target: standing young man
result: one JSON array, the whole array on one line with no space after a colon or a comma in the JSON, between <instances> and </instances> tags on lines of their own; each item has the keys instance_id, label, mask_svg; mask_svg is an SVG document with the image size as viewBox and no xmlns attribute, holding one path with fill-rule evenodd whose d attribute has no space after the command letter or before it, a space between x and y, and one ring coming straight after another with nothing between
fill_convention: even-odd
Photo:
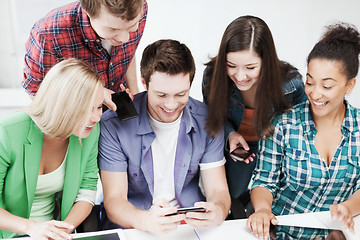
<instances>
[{"instance_id":1,"label":"standing young man","mask_svg":"<svg viewBox=\"0 0 360 240\"><path fill-rule=\"evenodd\" d=\"M111 92L116 92L121 90L120 85L125 84L130 90L134 94L138 92L136 73L135 52L143 33L146 21L147 13L147 5L146 0L135 0L131 1L121 0L81 0L53 10L35 24L31 30L29 39L26 44L25 64L23 86L29 95L35 95L45 75L54 64L68 58L74 58L81 59L96 69L103 79L105 83L105 104L111 109L115 110L116 106L111 100Z\"/></svg>"},{"instance_id":2,"label":"standing young man","mask_svg":"<svg viewBox=\"0 0 360 240\"><path fill-rule=\"evenodd\" d=\"M218 225L227 217L230 205L230 199L224 171L223 140L223 131L213 139L204 129L207 115L206 105L189 97L190 88L195 72L195 64L190 51L185 45L173 40L160 40L148 46L144 51L141 63L142 83L147 91L135 95L134 102L140 117L124 121L120 121L114 111L106 111L101 121L101 134L99 142L99 161L100 173L103 186L105 212L103 210L104 228L124 227L159 233L175 229L182 220L195 227L204 227ZM178 207L190 207L194 205L205 208L206 212L189 212L185 214L166 216L175 212ZM198 184L201 177L204 195Z\"/></svg>"}]
</instances>

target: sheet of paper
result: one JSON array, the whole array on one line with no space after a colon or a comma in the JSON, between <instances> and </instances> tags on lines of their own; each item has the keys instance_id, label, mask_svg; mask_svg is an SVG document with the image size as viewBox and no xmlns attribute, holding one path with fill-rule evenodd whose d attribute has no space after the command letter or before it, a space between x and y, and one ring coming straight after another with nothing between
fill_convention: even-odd
<instances>
[{"instance_id":1,"label":"sheet of paper","mask_svg":"<svg viewBox=\"0 0 360 240\"><path fill-rule=\"evenodd\" d=\"M195 233L194 228L188 225L180 225L177 229L168 233L164 234L156 234L145 232L140 231L135 229L131 229L125 230L123 232L126 238L126 240L175 240L198 240L198 238Z\"/></svg>"},{"instance_id":2,"label":"sheet of paper","mask_svg":"<svg viewBox=\"0 0 360 240\"><path fill-rule=\"evenodd\" d=\"M247 219L243 219L239 220L229 220L224 222L219 226L211 228L196 229L201 240L209 240L230 239L238 239L255 240L259 240L247 229L246 225Z\"/></svg>"},{"instance_id":3,"label":"sheet of paper","mask_svg":"<svg viewBox=\"0 0 360 240\"><path fill-rule=\"evenodd\" d=\"M327 229L333 229L342 230L342 227L340 223L332 219L332 218L329 211L326 211L322 212L315 212L299 214L295 214L278 216L276 217L279 222L278 226L279 225L289 226L304 227L310 228Z\"/></svg>"},{"instance_id":4,"label":"sheet of paper","mask_svg":"<svg viewBox=\"0 0 360 240\"><path fill-rule=\"evenodd\" d=\"M343 232L347 240L360 240L360 215L354 217L354 227L355 233L351 233L350 230L346 229L338 222L332 219L329 210L324 212L318 212L299 214L277 216L278 222L279 220L279 225L292 226L304 227L315 228L325 229L340 230Z\"/></svg>"}]
</instances>

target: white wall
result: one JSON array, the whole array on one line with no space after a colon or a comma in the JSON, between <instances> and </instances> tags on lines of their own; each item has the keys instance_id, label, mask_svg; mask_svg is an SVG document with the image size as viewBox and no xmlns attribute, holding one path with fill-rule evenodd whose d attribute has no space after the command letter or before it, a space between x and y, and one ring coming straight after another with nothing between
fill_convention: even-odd
<instances>
[{"instance_id":1,"label":"white wall","mask_svg":"<svg viewBox=\"0 0 360 240\"><path fill-rule=\"evenodd\" d=\"M304 76L306 72L306 57L324 31L324 26L339 21L343 21L355 24L360 31L360 0L354 0L341 1L335 0L211 0L149 0L149 13L144 35L137 52L137 63L141 58L141 53L148 44L161 38L169 38L176 39L186 44L192 52L196 62L197 70L191 92L191 96L201 100L201 82L204 65L209 59L217 54L219 44L223 33L227 25L238 16L245 15L253 15L262 18L269 26L272 31L278 54L280 59L288 61L299 69ZM349 101L355 106L360 107L360 79L353 92L349 97Z\"/></svg>"},{"instance_id":2,"label":"white wall","mask_svg":"<svg viewBox=\"0 0 360 240\"><path fill-rule=\"evenodd\" d=\"M241 15L256 15L267 22L272 32L280 59L288 61L300 69L302 74L306 74L306 57L313 46L319 39L324 30L325 25L333 23L337 20L353 23L360 29L360 0L354 0L339 1L335 0L206 0L148 0L149 12L145 32L136 54L138 67L143 49L150 43L163 38L169 38L176 39L184 43L192 50L197 66L197 71L190 95L200 100L202 99L201 90L201 84L202 72L204 68L203 64L216 54L224 30L231 21ZM0 0L0 31L2 36L0 40L0 88L19 88L22 77L22 71L24 44L31 26L39 18L52 8L70 0ZM349 101L355 106L360 107L360 84L359 82L353 92L349 97ZM0 94L0 102L5 101ZM139 80L139 88L143 89L141 85Z\"/></svg>"}]
</instances>

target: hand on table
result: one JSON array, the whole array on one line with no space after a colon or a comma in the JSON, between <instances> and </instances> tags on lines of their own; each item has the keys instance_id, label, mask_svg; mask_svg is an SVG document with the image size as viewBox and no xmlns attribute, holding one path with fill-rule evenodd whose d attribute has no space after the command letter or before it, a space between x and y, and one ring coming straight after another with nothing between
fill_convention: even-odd
<instances>
[{"instance_id":1,"label":"hand on table","mask_svg":"<svg viewBox=\"0 0 360 240\"><path fill-rule=\"evenodd\" d=\"M270 231L270 224L277 225L278 221L273 213L268 209L260 209L253 214L249 217L247 223L247 227L249 231L255 234L257 238L262 239L270 239L269 233Z\"/></svg>"},{"instance_id":2,"label":"hand on table","mask_svg":"<svg viewBox=\"0 0 360 240\"><path fill-rule=\"evenodd\" d=\"M63 221L59 221L53 220L45 222L41 222L33 221L30 220L30 224L27 228L26 233L27 234L32 238L30 239L39 240L51 239L58 240L63 240L72 239L71 235L68 233L70 233L74 230L74 226L70 224Z\"/></svg>"}]
</instances>

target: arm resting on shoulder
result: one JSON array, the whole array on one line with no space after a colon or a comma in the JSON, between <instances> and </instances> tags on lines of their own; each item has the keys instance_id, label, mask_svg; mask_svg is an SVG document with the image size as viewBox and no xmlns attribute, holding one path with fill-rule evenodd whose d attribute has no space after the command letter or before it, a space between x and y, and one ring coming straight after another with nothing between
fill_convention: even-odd
<instances>
[{"instance_id":1,"label":"arm resting on shoulder","mask_svg":"<svg viewBox=\"0 0 360 240\"><path fill-rule=\"evenodd\" d=\"M129 65L128 69L126 73L126 79L127 87L130 89L131 93L135 95L135 94L139 93L138 82L137 84L136 68L136 64L135 55Z\"/></svg>"}]
</instances>

